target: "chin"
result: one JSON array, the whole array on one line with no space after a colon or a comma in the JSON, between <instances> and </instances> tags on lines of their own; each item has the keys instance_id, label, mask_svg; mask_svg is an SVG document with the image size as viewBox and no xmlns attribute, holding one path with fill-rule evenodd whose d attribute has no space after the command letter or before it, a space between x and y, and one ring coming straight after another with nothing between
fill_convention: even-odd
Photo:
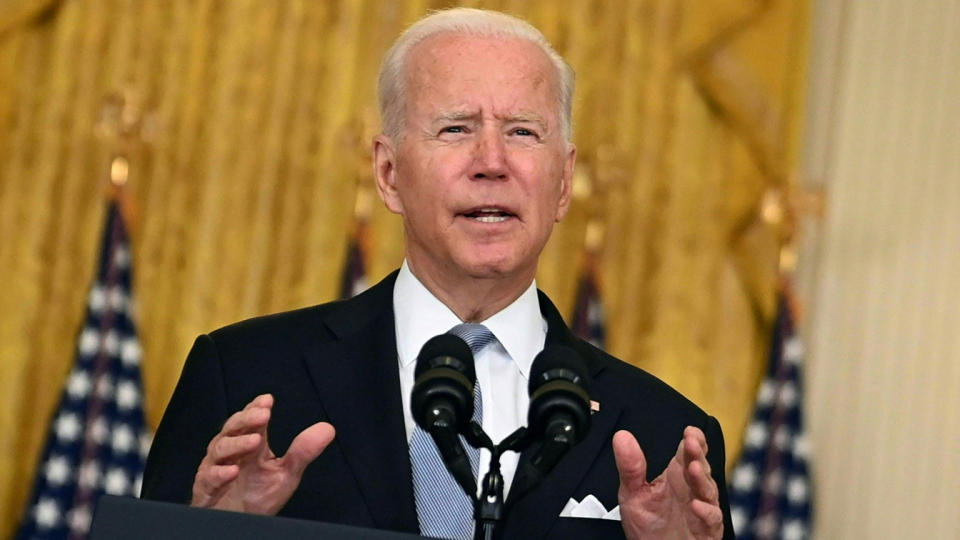
<instances>
[{"instance_id":1,"label":"chin","mask_svg":"<svg viewBox=\"0 0 960 540\"><path fill-rule=\"evenodd\" d=\"M471 278L482 279L497 279L511 277L523 272L523 267L515 256L499 255L488 254L485 256L478 257L475 255L461 260L459 265Z\"/></svg>"}]
</instances>

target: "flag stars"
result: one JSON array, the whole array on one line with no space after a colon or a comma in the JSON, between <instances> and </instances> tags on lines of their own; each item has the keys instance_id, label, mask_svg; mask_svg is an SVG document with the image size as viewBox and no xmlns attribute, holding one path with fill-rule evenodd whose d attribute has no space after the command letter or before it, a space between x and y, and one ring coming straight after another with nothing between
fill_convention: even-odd
<instances>
[{"instance_id":1,"label":"flag stars","mask_svg":"<svg viewBox=\"0 0 960 540\"><path fill-rule=\"evenodd\" d=\"M746 443L748 447L755 448L761 448L766 444L768 436L768 430L762 423L754 422L749 427L746 436Z\"/></svg>"},{"instance_id":2,"label":"flag stars","mask_svg":"<svg viewBox=\"0 0 960 540\"><path fill-rule=\"evenodd\" d=\"M802 522L794 519L788 521L782 526L781 537L784 540L802 540L808 537L806 528Z\"/></svg>"},{"instance_id":3,"label":"flag stars","mask_svg":"<svg viewBox=\"0 0 960 540\"><path fill-rule=\"evenodd\" d=\"M102 283L97 283L91 290L88 299L90 311L95 314L101 314L107 309L116 312L124 312L130 301L127 294L122 286L116 286L109 288L105 287Z\"/></svg>"},{"instance_id":4,"label":"flag stars","mask_svg":"<svg viewBox=\"0 0 960 540\"><path fill-rule=\"evenodd\" d=\"M787 495L788 501L792 504L799 505L807 502L808 496L808 485L806 479L801 476L792 476L788 482L787 491Z\"/></svg>"},{"instance_id":5,"label":"flag stars","mask_svg":"<svg viewBox=\"0 0 960 540\"><path fill-rule=\"evenodd\" d=\"M123 469L114 467L107 472L104 482L104 488L106 492L111 495L123 495L127 493L130 483L129 477Z\"/></svg>"},{"instance_id":6,"label":"flag stars","mask_svg":"<svg viewBox=\"0 0 960 540\"><path fill-rule=\"evenodd\" d=\"M774 383L769 380L764 380L761 384L758 392L757 403L758 406L769 406L773 403L776 393L776 389Z\"/></svg>"},{"instance_id":7,"label":"flag stars","mask_svg":"<svg viewBox=\"0 0 960 540\"><path fill-rule=\"evenodd\" d=\"M113 264L120 269L125 269L129 266L130 260L130 251L123 247L118 247L115 251L113 255Z\"/></svg>"},{"instance_id":8,"label":"flag stars","mask_svg":"<svg viewBox=\"0 0 960 540\"><path fill-rule=\"evenodd\" d=\"M781 386L778 397L778 401L781 406L789 408L795 405L797 398L797 393L795 385L788 381Z\"/></svg>"},{"instance_id":9,"label":"flag stars","mask_svg":"<svg viewBox=\"0 0 960 540\"><path fill-rule=\"evenodd\" d=\"M101 313L106 303L106 297L104 289L100 284L95 284L91 289L88 299L89 309L95 313Z\"/></svg>"},{"instance_id":10,"label":"flag stars","mask_svg":"<svg viewBox=\"0 0 960 540\"><path fill-rule=\"evenodd\" d=\"M113 431L111 441L111 446L114 452L118 454L124 454L130 452L134 445L135 439L130 428L124 425L118 425Z\"/></svg>"},{"instance_id":11,"label":"flag stars","mask_svg":"<svg viewBox=\"0 0 960 540\"><path fill-rule=\"evenodd\" d=\"M55 422L54 430L58 439L65 442L73 442L78 438L82 429L82 425L78 416L73 413L65 412L60 414Z\"/></svg>"},{"instance_id":12,"label":"flag stars","mask_svg":"<svg viewBox=\"0 0 960 540\"><path fill-rule=\"evenodd\" d=\"M128 299L122 288L118 287L113 287L108 294L108 302L111 309L116 312L123 312L128 304Z\"/></svg>"},{"instance_id":13,"label":"flag stars","mask_svg":"<svg viewBox=\"0 0 960 540\"><path fill-rule=\"evenodd\" d=\"M734 471L733 482L733 486L736 490L744 492L750 491L755 485L757 478L757 473L755 469L752 465L748 464L738 468Z\"/></svg>"},{"instance_id":14,"label":"flag stars","mask_svg":"<svg viewBox=\"0 0 960 540\"><path fill-rule=\"evenodd\" d=\"M65 456L59 455L54 455L44 464L44 473L47 483L53 486L61 486L67 483L70 478L72 470L69 460Z\"/></svg>"},{"instance_id":15,"label":"flag stars","mask_svg":"<svg viewBox=\"0 0 960 540\"><path fill-rule=\"evenodd\" d=\"M140 394L135 383L129 380L123 380L117 385L116 392L116 399L117 405L120 410L130 410L138 404L140 400Z\"/></svg>"},{"instance_id":16,"label":"flag stars","mask_svg":"<svg viewBox=\"0 0 960 540\"><path fill-rule=\"evenodd\" d=\"M95 329L87 326L81 333L78 346L80 354L87 357L95 356L98 351L100 343L100 337L99 332Z\"/></svg>"},{"instance_id":17,"label":"flag stars","mask_svg":"<svg viewBox=\"0 0 960 540\"><path fill-rule=\"evenodd\" d=\"M91 383L89 375L84 370L76 369L70 373L67 383L67 392L73 399L77 400L85 398L90 393Z\"/></svg>"},{"instance_id":18,"label":"flag stars","mask_svg":"<svg viewBox=\"0 0 960 540\"><path fill-rule=\"evenodd\" d=\"M34 508L34 518L39 528L44 529L48 529L56 527L59 523L61 518L61 513L58 503L53 499L47 498L43 498L38 501Z\"/></svg>"},{"instance_id":19,"label":"flag stars","mask_svg":"<svg viewBox=\"0 0 960 540\"><path fill-rule=\"evenodd\" d=\"M120 351L121 362L127 367L135 367L139 365L142 354L142 350L137 340L132 338L128 338L123 341Z\"/></svg>"},{"instance_id":20,"label":"flag stars","mask_svg":"<svg viewBox=\"0 0 960 540\"><path fill-rule=\"evenodd\" d=\"M793 336L785 341L783 348L783 352L784 360L793 365L796 365L800 363L805 352L802 342L797 336Z\"/></svg>"}]
</instances>

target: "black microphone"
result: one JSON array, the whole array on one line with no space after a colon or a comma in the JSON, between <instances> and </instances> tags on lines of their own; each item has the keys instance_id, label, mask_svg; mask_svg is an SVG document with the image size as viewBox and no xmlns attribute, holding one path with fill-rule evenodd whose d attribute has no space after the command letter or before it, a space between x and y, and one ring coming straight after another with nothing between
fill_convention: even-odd
<instances>
[{"instance_id":1,"label":"black microphone","mask_svg":"<svg viewBox=\"0 0 960 540\"><path fill-rule=\"evenodd\" d=\"M415 371L415 380L411 396L411 410L413 418L420 427L431 435L447 468L472 500L476 496L476 486L469 460L458 434L466 430L474 412L474 386L476 378L473 355L465 340L451 334L442 334L429 339L418 355Z\"/></svg>"},{"instance_id":2,"label":"black microphone","mask_svg":"<svg viewBox=\"0 0 960 540\"><path fill-rule=\"evenodd\" d=\"M566 346L552 345L544 349L533 361L529 383L530 403L528 413L528 427L534 440L543 439L543 446L532 456L530 464L534 467L532 480L536 483L551 470L567 451L584 438L589 430L591 421L590 414L589 379L585 364L574 350Z\"/></svg>"}]
</instances>

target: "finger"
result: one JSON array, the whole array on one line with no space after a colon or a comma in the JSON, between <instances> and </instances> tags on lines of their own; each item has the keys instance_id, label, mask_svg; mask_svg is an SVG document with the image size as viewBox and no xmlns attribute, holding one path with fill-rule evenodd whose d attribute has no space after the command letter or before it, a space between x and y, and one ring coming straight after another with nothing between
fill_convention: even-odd
<instances>
[{"instance_id":1,"label":"finger","mask_svg":"<svg viewBox=\"0 0 960 540\"><path fill-rule=\"evenodd\" d=\"M690 489L692 497L708 503L716 503L718 500L718 489L716 484L712 477L707 473L700 461L694 461L685 468L684 477Z\"/></svg>"},{"instance_id":2,"label":"finger","mask_svg":"<svg viewBox=\"0 0 960 540\"><path fill-rule=\"evenodd\" d=\"M243 409L231 415L225 423L220 433L222 435L238 435L248 433L264 431L270 419L272 403L272 398L267 402L268 406L264 406L256 404L259 397L249 404Z\"/></svg>"},{"instance_id":3,"label":"finger","mask_svg":"<svg viewBox=\"0 0 960 540\"><path fill-rule=\"evenodd\" d=\"M699 461L708 474L711 474L710 463L706 460L707 446L706 441L701 430L695 427L689 426L684 430L684 437L681 443L681 447L683 451L681 462L686 469L692 461Z\"/></svg>"},{"instance_id":4,"label":"finger","mask_svg":"<svg viewBox=\"0 0 960 540\"><path fill-rule=\"evenodd\" d=\"M259 433L252 433L236 436L220 436L213 439L208 447L207 457L215 464L222 465L230 463L234 463L256 452L264 439Z\"/></svg>"},{"instance_id":5,"label":"finger","mask_svg":"<svg viewBox=\"0 0 960 540\"><path fill-rule=\"evenodd\" d=\"M692 500L690 506L692 514L698 519L694 530L698 529L703 533L713 533L708 536L715 537L719 537L723 529L723 515L718 503L709 503L699 500Z\"/></svg>"},{"instance_id":6,"label":"finger","mask_svg":"<svg viewBox=\"0 0 960 540\"><path fill-rule=\"evenodd\" d=\"M273 404L274 400L272 394L266 393L257 396L246 405L245 409L256 407L260 407L271 408Z\"/></svg>"},{"instance_id":7,"label":"finger","mask_svg":"<svg viewBox=\"0 0 960 540\"><path fill-rule=\"evenodd\" d=\"M282 464L294 475L298 477L302 474L307 465L317 458L335 438L335 430L331 424L324 422L319 422L303 430L292 442L286 454L282 459Z\"/></svg>"},{"instance_id":8,"label":"finger","mask_svg":"<svg viewBox=\"0 0 960 540\"><path fill-rule=\"evenodd\" d=\"M702 430L695 426L687 426L684 431L684 439L691 438L695 440L701 448L703 453L706 454L708 450L708 448L705 436L702 431Z\"/></svg>"},{"instance_id":9,"label":"finger","mask_svg":"<svg viewBox=\"0 0 960 540\"><path fill-rule=\"evenodd\" d=\"M222 493L239 474L239 467L235 465L213 465L200 468L195 477L191 505L204 507L216 504Z\"/></svg>"},{"instance_id":10,"label":"finger","mask_svg":"<svg viewBox=\"0 0 960 540\"><path fill-rule=\"evenodd\" d=\"M718 493L716 483L712 480L710 465L706 458L707 446L705 437L700 429L689 425L685 430L682 445L683 449L684 479L691 491L691 496L709 502L717 501Z\"/></svg>"},{"instance_id":11,"label":"finger","mask_svg":"<svg viewBox=\"0 0 960 540\"><path fill-rule=\"evenodd\" d=\"M619 474L621 488L631 492L639 491L646 483L647 463L643 452L635 438L629 431L621 430L614 435L612 445L613 445L614 455Z\"/></svg>"}]
</instances>

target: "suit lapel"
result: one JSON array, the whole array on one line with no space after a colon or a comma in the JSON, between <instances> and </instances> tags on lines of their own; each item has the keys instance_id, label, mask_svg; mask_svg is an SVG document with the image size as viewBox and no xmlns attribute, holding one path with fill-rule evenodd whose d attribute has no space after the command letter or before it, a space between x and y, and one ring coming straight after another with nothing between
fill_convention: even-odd
<instances>
[{"instance_id":1,"label":"suit lapel","mask_svg":"<svg viewBox=\"0 0 960 540\"><path fill-rule=\"evenodd\" d=\"M546 345L555 344L565 345L577 350L586 363L593 382L590 391L591 398L601 403L600 411L591 417L591 428L586 438L569 451L538 486L531 485L528 478L515 478L507 504L510 536L520 538L543 538L553 525L564 505L573 494L601 450L610 443L624 404L613 395L605 391L605 386L598 378L604 368L595 355L584 349L566 326L557 310L541 291L540 296L541 311L548 323ZM536 450L536 445L521 454L521 462L528 461Z\"/></svg>"},{"instance_id":2,"label":"suit lapel","mask_svg":"<svg viewBox=\"0 0 960 540\"><path fill-rule=\"evenodd\" d=\"M413 496L409 457L401 400L392 299L395 272L359 297L342 303L325 318L325 324L335 337L332 341L318 340L307 354L308 370L331 422L337 431L335 442L341 446L346 460L358 484L374 523L380 528L417 532L418 528Z\"/></svg>"}]
</instances>

